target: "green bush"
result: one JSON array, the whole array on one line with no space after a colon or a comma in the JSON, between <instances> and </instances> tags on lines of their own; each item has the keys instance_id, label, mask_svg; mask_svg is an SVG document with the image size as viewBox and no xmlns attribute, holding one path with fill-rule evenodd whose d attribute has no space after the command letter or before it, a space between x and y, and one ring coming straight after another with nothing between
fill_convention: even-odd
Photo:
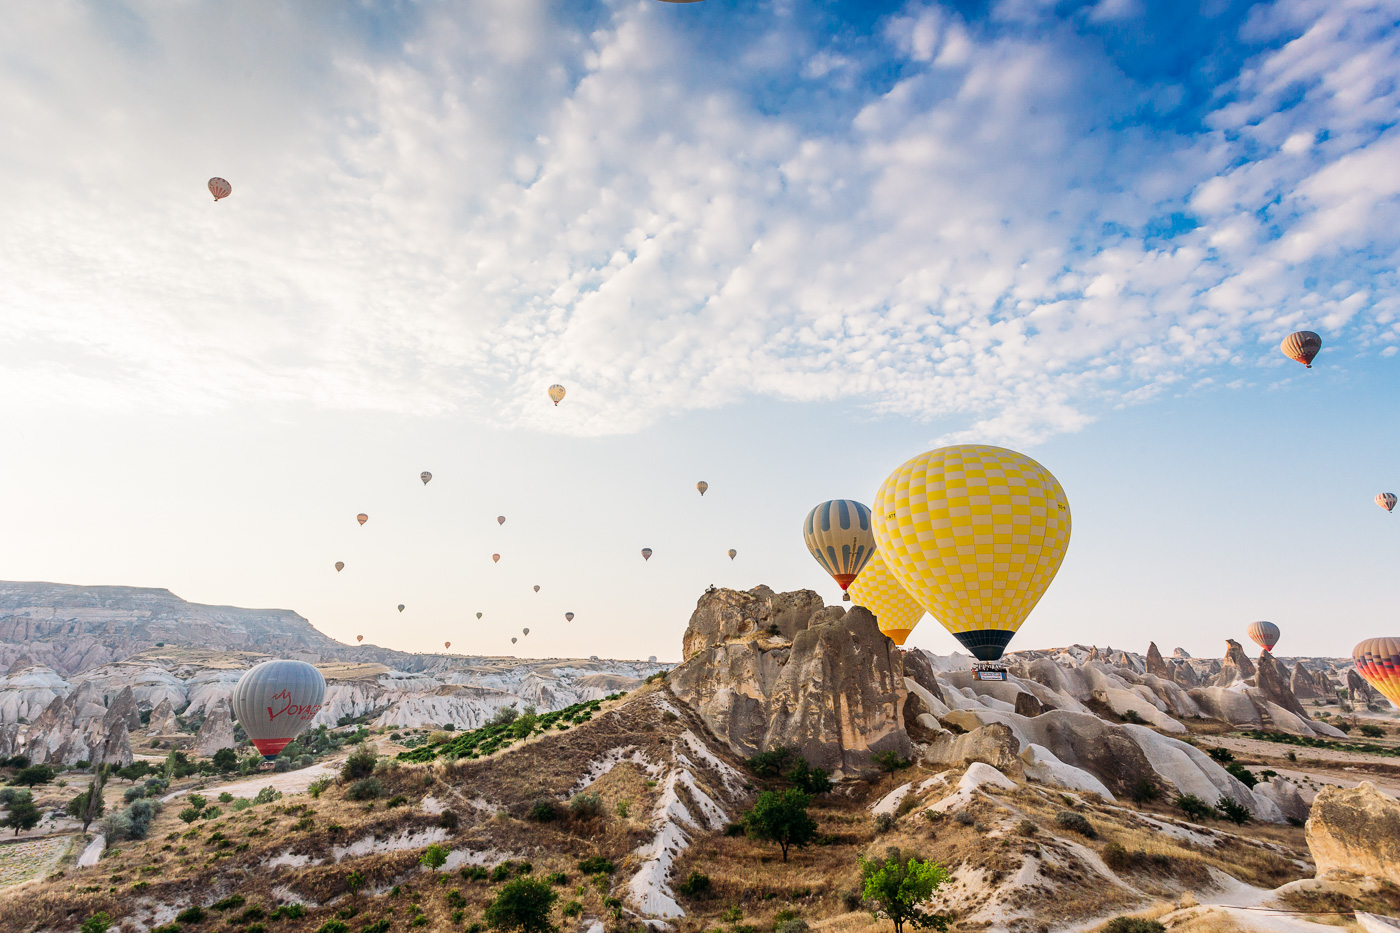
<instances>
[{"instance_id":1,"label":"green bush","mask_svg":"<svg viewBox=\"0 0 1400 933\"><path fill-rule=\"evenodd\" d=\"M1038 832L1038 825L1034 822L1028 819L1022 819L1017 826L1018 833L1023 836L1035 836Z\"/></svg>"},{"instance_id":2,"label":"green bush","mask_svg":"<svg viewBox=\"0 0 1400 933\"><path fill-rule=\"evenodd\" d=\"M792 749L785 747L780 747L757 754L748 759L747 765L758 777L776 777L784 771L795 754Z\"/></svg>"},{"instance_id":3,"label":"green bush","mask_svg":"<svg viewBox=\"0 0 1400 933\"><path fill-rule=\"evenodd\" d=\"M488 879L490 874L483 866L473 865L468 865L462 867L459 871L459 876L466 881L484 881Z\"/></svg>"},{"instance_id":4,"label":"green bush","mask_svg":"<svg viewBox=\"0 0 1400 933\"><path fill-rule=\"evenodd\" d=\"M193 905L183 910L176 914L174 919L180 923L187 923L191 924L198 923L203 920L205 916L205 912L203 908L197 905Z\"/></svg>"},{"instance_id":5,"label":"green bush","mask_svg":"<svg viewBox=\"0 0 1400 933\"><path fill-rule=\"evenodd\" d=\"M377 777L366 777L353 782L346 793L347 799L354 801L372 800L383 796L385 789L383 784Z\"/></svg>"},{"instance_id":6,"label":"green bush","mask_svg":"<svg viewBox=\"0 0 1400 933\"><path fill-rule=\"evenodd\" d=\"M1147 725L1146 721L1139 713L1134 710L1129 709L1120 714L1119 717L1123 722L1138 725Z\"/></svg>"},{"instance_id":7,"label":"green bush","mask_svg":"<svg viewBox=\"0 0 1400 933\"><path fill-rule=\"evenodd\" d=\"M445 863L450 853L447 847L438 844L434 844L427 847L427 848L419 860L420 864L434 871L442 867Z\"/></svg>"},{"instance_id":8,"label":"green bush","mask_svg":"<svg viewBox=\"0 0 1400 933\"><path fill-rule=\"evenodd\" d=\"M1226 765L1226 772L1235 777L1251 789L1259 783L1259 778L1237 761Z\"/></svg>"},{"instance_id":9,"label":"green bush","mask_svg":"<svg viewBox=\"0 0 1400 933\"><path fill-rule=\"evenodd\" d=\"M80 929L80 933L105 933L114 922L114 918L109 914L105 912L99 912L92 915L82 922Z\"/></svg>"},{"instance_id":10,"label":"green bush","mask_svg":"<svg viewBox=\"0 0 1400 933\"><path fill-rule=\"evenodd\" d=\"M252 805L257 806L273 802L279 799L283 796L281 792L270 786L268 786L259 790L257 794L252 798Z\"/></svg>"},{"instance_id":11,"label":"green bush","mask_svg":"<svg viewBox=\"0 0 1400 933\"><path fill-rule=\"evenodd\" d=\"M570 800L568 806L571 817L581 820L591 820L601 815L603 810L603 799L598 793L580 793L574 795Z\"/></svg>"},{"instance_id":12,"label":"green bush","mask_svg":"<svg viewBox=\"0 0 1400 933\"><path fill-rule=\"evenodd\" d=\"M341 770L340 776L341 782L350 783L370 777L374 772L378 757L373 748L365 744L361 744L346 760Z\"/></svg>"},{"instance_id":13,"label":"green bush","mask_svg":"<svg viewBox=\"0 0 1400 933\"><path fill-rule=\"evenodd\" d=\"M333 783L331 777L327 776L316 779L307 786L307 792L311 795L313 799L318 799L325 790Z\"/></svg>"},{"instance_id":14,"label":"green bush","mask_svg":"<svg viewBox=\"0 0 1400 933\"><path fill-rule=\"evenodd\" d=\"M568 880L568 876L563 872L552 872L544 878L545 882L553 886L561 886L567 884Z\"/></svg>"},{"instance_id":15,"label":"green bush","mask_svg":"<svg viewBox=\"0 0 1400 933\"><path fill-rule=\"evenodd\" d=\"M556 821L559 817L559 811L554 801L542 797L532 802L528 811L529 819L542 823Z\"/></svg>"},{"instance_id":16,"label":"green bush","mask_svg":"<svg viewBox=\"0 0 1400 933\"><path fill-rule=\"evenodd\" d=\"M502 887L493 901L484 910L484 919L488 925L505 933L516 931L520 933L554 933L554 927L551 921L551 912L559 896L548 884L533 878L521 877L510 881Z\"/></svg>"},{"instance_id":17,"label":"green bush","mask_svg":"<svg viewBox=\"0 0 1400 933\"><path fill-rule=\"evenodd\" d=\"M275 920L288 919L299 919L305 916L306 912L305 906L298 903L292 904L282 905L274 909L269 915L269 919Z\"/></svg>"},{"instance_id":18,"label":"green bush","mask_svg":"<svg viewBox=\"0 0 1400 933\"><path fill-rule=\"evenodd\" d=\"M701 898L709 896L712 890L712 881L707 875L693 870L687 879L677 886L677 891L684 896L695 898Z\"/></svg>"},{"instance_id":19,"label":"green bush","mask_svg":"<svg viewBox=\"0 0 1400 933\"><path fill-rule=\"evenodd\" d=\"M1129 795L1134 802L1141 804L1158 799L1162 793L1155 782L1148 778L1143 778L1134 784Z\"/></svg>"},{"instance_id":20,"label":"green bush","mask_svg":"<svg viewBox=\"0 0 1400 933\"><path fill-rule=\"evenodd\" d=\"M325 922L317 929L317 933L349 933L349 928L347 924L339 920L333 919Z\"/></svg>"},{"instance_id":21,"label":"green bush","mask_svg":"<svg viewBox=\"0 0 1400 933\"><path fill-rule=\"evenodd\" d=\"M50 783L56 775L55 769L43 764L23 768L16 773L10 783L16 786L25 786L32 787L37 785Z\"/></svg>"},{"instance_id":22,"label":"green bush","mask_svg":"<svg viewBox=\"0 0 1400 933\"><path fill-rule=\"evenodd\" d=\"M234 894L210 905L210 909L222 912L231 909L243 906L246 900L242 895Z\"/></svg>"},{"instance_id":23,"label":"green bush","mask_svg":"<svg viewBox=\"0 0 1400 933\"><path fill-rule=\"evenodd\" d=\"M1213 808L1203 800L1194 794L1182 794L1175 799L1175 804L1188 818L1199 821L1215 814Z\"/></svg>"},{"instance_id":24,"label":"green bush","mask_svg":"<svg viewBox=\"0 0 1400 933\"><path fill-rule=\"evenodd\" d=\"M1104 928L1104 933L1165 933L1166 927L1157 921L1124 916L1120 916L1109 921Z\"/></svg>"},{"instance_id":25,"label":"green bush","mask_svg":"<svg viewBox=\"0 0 1400 933\"><path fill-rule=\"evenodd\" d=\"M1206 749L1208 755L1217 762L1224 765L1234 761L1235 757L1232 752L1223 747L1216 746Z\"/></svg>"},{"instance_id":26,"label":"green bush","mask_svg":"<svg viewBox=\"0 0 1400 933\"><path fill-rule=\"evenodd\" d=\"M1373 738L1379 738L1383 737L1387 734L1385 729L1377 725L1367 723L1359 726L1359 730L1362 735Z\"/></svg>"},{"instance_id":27,"label":"green bush","mask_svg":"<svg viewBox=\"0 0 1400 933\"><path fill-rule=\"evenodd\" d=\"M1215 805L1215 809L1222 818L1239 825L1243 825L1251 820L1251 814L1247 807L1231 798L1222 795Z\"/></svg>"},{"instance_id":28,"label":"green bush","mask_svg":"<svg viewBox=\"0 0 1400 933\"><path fill-rule=\"evenodd\" d=\"M833 786L827 771L823 768L810 766L805 759L799 757L793 765L784 774L785 778L789 781L798 789L810 795L816 795L830 792Z\"/></svg>"},{"instance_id":29,"label":"green bush","mask_svg":"<svg viewBox=\"0 0 1400 933\"><path fill-rule=\"evenodd\" d=\"M1055 819L1056 824L1062 828L1081 834L1088 838L1097 838L1097 833L1093 826L1082 814L1068 810L1057 812Z\"/></svg>"},{"instance_id":30,"label":"green bush","mask_svg":"<svg viewBox=\"0 0 1400 933\"><path fill-rule=\"evenodd\" d=\"M910 766L910 761L901 757L898 753L892 750L874 753L871 758L874 763L884 771L890 773Z\"/></svg>"},{"instance_id":31,"label":"green bush","mask_svg":"<svg viewBox=\"0 0 1400 933\"><path fill-rule=\"evenodd\" d=\"M563 916L572 918L581 915L583 910L583 906L581 902L577 900L570 900L564 904L561 910Z\"/></svg>"},{"instance_id":32,"label":"green bush","mask_svg":"<svg viewBox=\"0 0 1400 933\"><path fill-rule=\"evenodd\" d=\"M889 812L882 812L877 814L873 818L873 828L877 834L881 834L886 833L893 829L896 824L897 819L893 813Z\"/></svg>"},{"instance_id":33,"label":"green bush","mask_svg":"<svg viewBox=\"0 0 1400 933\"><path fill-rule=\"evenodd\" d=\"M615 864L610 860L601 856L593 856L579 861L578 866L580 873L588 876L599 874L611 875L615 870Z\"/></svg>"}]
</instances>

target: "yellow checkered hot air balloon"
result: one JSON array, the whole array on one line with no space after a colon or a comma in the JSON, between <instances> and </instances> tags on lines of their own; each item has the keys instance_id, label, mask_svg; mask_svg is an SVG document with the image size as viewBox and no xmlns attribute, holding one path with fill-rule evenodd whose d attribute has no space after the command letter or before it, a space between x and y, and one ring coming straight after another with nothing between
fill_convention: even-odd
<instances>
[{"instance_id":1,"label":"yellow checkered hot air balloon","mask_svg":"<svg viewBox=\"0 0 1400 933\"><path fill-rule=\"evenodd\" d=\"M981 661L996 661L1044 593L1062 563L1069 542L1071 522L1067 498L1057 479L1038 462L1018 452L988 445L959 445L928 451L905 462L882 482L873 509L874 534L883 560L905 589Z\"/></svg>"},{"instance_id":2,"label":"yellow checkered hot air balloon","mask_svg":"<svg viewBox=\"0 0 1400 933\"><path fill-rule=\"evenodd\" d=\"M890 570L877 549L849 588L853 603L868 609L875 615L880 631L902 647L910 633L925 613L925 608L907 592Z\"/></svg>"}]
</instances>

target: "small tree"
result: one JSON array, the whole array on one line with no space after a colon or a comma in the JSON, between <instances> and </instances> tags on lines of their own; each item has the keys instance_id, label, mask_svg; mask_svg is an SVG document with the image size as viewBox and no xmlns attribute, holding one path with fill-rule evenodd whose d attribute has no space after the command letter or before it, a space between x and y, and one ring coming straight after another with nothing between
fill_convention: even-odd
<instances>
[{"instance_id":1,"label":"small tree","mask_svg":"<svg viewBox=\"0 0 1400 933\"><path fill-rule=\"evenodd\" d=\"M931 928L940 931L948 929L948 917L922 911L920 907L948 878L947 871L940 864L911 857L905 860L897 848L889 848L885 859L860 859L863 897L874 904L872 912L875 917L890 920L894 925L895 933L903 933L906 923L917 929Z\"/></svg>"},{"instance_id":2,"label":"small tree","mask_svg":"<svg viewBox=\"0 0 1400 933\"><path fill-rule=\"evenodd\" d=\"M419 860L420 864L432 870L436 870L442 867L448 859L449 851L446 847L438 844L429 845Z\"/></svg>"},{"instance_id":3,"label":"small tree","mask_svg":"<svg viewBox=\"0 0 1400 933\"><path fill-rule=\"evenodd\" d=\"M346 760L342 768L340 776L343 782L352 782L367 778L373 775L378 757L373 748L366 744L358 747Z\"/></svg>"},{"instance_id":4,"label":"small tree","mask_svg":"<svg viewBox=\"0 0 1400 933\"><path fill-rule=\"evenodd\" d=\"M10 801L8 805L8 811L2 825L8 828L13 828L16 836L22 831L27 831L35 826L40 822L42 815L34 803L31 794L27 791L16 794Z\"/></svg>"},{"instance_id":5,"label":"small tree","mask_svg":"<svg viewBox=\"0 0 1400 933\"><path fill-rule=\"evenodd\" d=\"M105 912L99 912L88 917L80 926L80 933L105 933L114 922L114 918L109 914Z\"/></svg>"},{"instance_id":6,"label":"small tree","mask_svg":"<svg viewBox=\"0 0 1400 933\"><path fill-rule=\"evenodd\" d=\"M743 816L742 821L748 835L752 838L775 842L781 847L783 862L787 861L790 846L804 847L816 836L817 824L807 812L811 799L809 795L797 789L791 789L781 792L768 791L761 793L753 808Z\"/></svg>"},{"instance_id":7,"label":"small tree","mask_svg":"<svg viewBox=\"0 0 1400 933\"><path fill-rule=\"evenodd\" d=\"M235 770L238 766L237 754L233 748L225 748L217 750L212 758L213 764L217 770L223 773L227 773Z\"/></svg>"},{"instance_id":8,"label":"small tree","mask_svg":"<svg viewBox=\"0 0 1400 933\"><path fill-rule=\"evenodd\" d=\"M54 779L56 772L46 765L36 765L30 767L26 767L17 772L11 783L15 785L32 787L41 784L46 784Z\"/></svg>"},{"instance_id":9,"label":"small tree","mask_svg":"<svg viewBox=\"0 0 1400 933\"><path fill-rule=\"evenodd\" d=\"M910 766L910 761L903 758L894 750L886 750L872 755L872 761L883 770L890 773Z\"/></svg>"},{"instance_id":10,"label":"small tree","mask_svg":"<svg viewBox=\"0 0 1400 933\"><path fill-rule=\"evenodd\" d=\"M1251 820L1251 813L1247 807L1231 798L1222 795L1214 807L1223 818L1241 826Z\"/></svg>"},{"instance_id":11,"label":"small tree","mask_svg":"<svg viewBox=\"0 0 1400 933\"><path fill-rule=\"evenodd\" d=\"M105 807L100 788L96 789L96 794L92 787L70 800L66 806L66 812L69 816L82 822L83 832L87 832L90 824L103 815Z\"/></svg>"},{"instance_id":12,"label":"small tree","mask_svg":"<svg viewBox=\"0 0 1400 933\"><path fill-rule=\"evenodd\" d=\"M525 933L553 933L555 928L551 921L551 912L559 896L548 883L531 877L520 877L506 883L500 890L495 898L485 909L483 917L487 924L496 930Z\"/></svg>"},{"instance_id":13,"label":"small tree","mask_svg":"<svg viewBox=\"0 0 1400 933\"><path fill-rule=\"evenodd\" d=\"M1198 796L1193 794L1182 794L1176 798L1175 805L1183 811L1187 817L1199 821L1213 814L1213 808Z\"/></svg>"}]
</instances>

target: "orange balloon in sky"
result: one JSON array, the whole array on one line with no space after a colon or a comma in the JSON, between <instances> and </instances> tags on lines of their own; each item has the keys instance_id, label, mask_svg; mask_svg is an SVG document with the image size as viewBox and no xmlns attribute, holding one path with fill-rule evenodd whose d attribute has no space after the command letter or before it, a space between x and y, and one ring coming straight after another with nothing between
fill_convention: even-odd
<instances>
[{"instance_id":1,"label":"orange balloon in sky","mask_svg":"<svg viewBox=\"0 0 1400 933\"><path fill-rule=\"evenodd\" d=\"M494 553L492 557L493 562L499 562L501 555L498 553Z\"/></svg>"},{"instance_id":2,"label":"orange balloon in sky","mask_svg":"<svg viewBox=\"0 0 1400 933\"><path fill-rule=\"evenodd\" d=\"M365 513L359 513L356 517L358 523L362 526L366 523L368 519L368 515Z\"/></svg>"}]
</instances>

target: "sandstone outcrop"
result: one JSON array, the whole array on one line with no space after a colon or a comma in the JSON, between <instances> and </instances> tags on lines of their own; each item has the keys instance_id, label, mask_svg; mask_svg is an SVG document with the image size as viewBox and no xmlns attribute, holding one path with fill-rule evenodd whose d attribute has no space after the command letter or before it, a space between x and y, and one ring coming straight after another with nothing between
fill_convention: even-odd
<instances>
[{"instance_id":1,"label":"sandstone outcrop","mask_svg":"<svg viewBox=\"0 0 1400 933\"><path fill-rule=\"evenodd\" d=\"M1190 660L1192 656L1182 648L1178 647L1173 650L1173 656L1174 658Z\"/></svg>"},{"instance_id":2,"label":"sandstone outcrop","mask_svg":"<svg viewBox=\"0 0 1400 933\"><path fill-rule=\"evenodd\" d=\"M194 745L195 750L200 756L211 757L221 749L235 747L233 718L230 703L226 700L220 700L206 717L197 735Z\"/></svg>"},{"instance_id":3,"label":"sandstone outcrop","mask_svg":"<svg viewBox=\"0 0 1400 933\"><path fill-rule=\"evenodd\" d=\"M22 753L22 745L20 744L18 723L0 723L0 758L8 758Z\"/></svg>"},{"instance_id":4,"label":"sandstone outcrop","mask_svg":"<svg viewBox=\"0 0 1400 933\"><path fill-rule=\"evenodd\" d=\"M97 690L90 684L83 684L65 697L56 697L32 726L26 738L25 752L34 764L45 763L73 765L81 761L127 765L133 760L129 739L130 730L140 724L132 691L128 687L109 706L103 704Z\"/></svg>"},{"instance_id":5,"label":"sandstone outcrop","mask_svg":"<svg viewBox=\"0 0 1400 933\"><path fill-rule=\"evenodd\" d=\"M1346 677L1348 693L1353 702L1367 707L1377 700L1378 696L1373 687L1353 669L1348 669Z\"/></svg>"},{"instance_id":6,"label":"sandstone outcrop","mask_svg":"<svg viewBox=\"0 0 1400 933\"><path fill-rule=\"evenodd\" d=\"M1318 678L1316 678L1301 661L1295 664L1289 680L1290 689L1299 700L1316 699L1324 699L1335 700L1335 694L1330 690L1330 686L1325 684Z\"/></svg>"},{"instance_id":7,"label":"sandstone outcrop","mask_svg":"<svg viewBox=\"0 0 1400 933\"><path fill-rule=\"evenodd\" d=\"M1298 788L1290 782L1280 777L1275 777L1269 780L1261 782L1254 787L1253 791L1256 795L1265 797L1272 801L1287 819L1301 822L1307 819L1311 808L1303 798Z\"/></svg>"},{"instance_id":8,"label":"sandstone outcrop","mask_svg":"<svg viewBox=\"0 0 1400 933\"><path fill-rule=\"evenodd\" d=\"M1145 662L1145 672L1168 680L1173 679L1172 671L1163 658L1155 642L1150 642Z\"/></svg>"},{"instance_id":9,"label":"sandstone outcrop","mask_svg":"<svg viewBox=\"0 0 1400 933\"><path fill-rule=\"evenodd\" d=\"M1287 710L1303 720L1308 720L1308 715L1288 685L1291 676L1283 664L1275 659L1271 652L1263 652L1260 658L1256 679L1256 685L1263 699Z\"/></svg>"},{"instance_id":10,"label":"sandstone outcrop","mask_svg":"<svg viewBox=\"0 0 1400 933\"><path fill-rule=\"evenodd\" d=\"M1306 826L1306 838L1317 868L1318 877L1358 875L1400 885L1400 802L1380 792L1368 781L1355 788L1326 787L1315 797Z\"/></svg>"},{"instance_id":11,"label":"sandstone outcrop","mask_svg":"<svg viewBox=\"0 0 1400 933\"><path fill-rule=\"evenodd\" d=\"M165 698L152 712L145 730L149 735L166 735L176 732L179 728L173 704Z\"/></svg>"},{"instance_id":12,"label":"sandstone outcrop","mask_svg":"<svg viewBox=\"0 0 1400 933\"><path fill-rule=\"evenodd\" d=\"M817 594L809 590L778 594L763 586L748 591L712 590L699 599L684 637L685 661L668 675L667 684L676 697L697 712L715 736L743 758L781 746L793 748L813 764L844 775L871 769L873 753L889 750L908 758L913 748L903 724L903 706L908 692L900 650L878 630L874 617L864 608L825 607Z\"/></svg>"},{"instance_id":13,"label":"sandstone outcrop","mask_svg":"<svg viewBox=\"0 0 1400 933\"><path fill-rule=\"evenodd\" d=\"M1221 669L1214 682L1214 686L1227 687L1239 681L1246 681L1254 677L1256 673L1255 666L1245 653L1240 643L1232 639L1226 639L1227 650Z\"/></svg>"}]
</instances>

